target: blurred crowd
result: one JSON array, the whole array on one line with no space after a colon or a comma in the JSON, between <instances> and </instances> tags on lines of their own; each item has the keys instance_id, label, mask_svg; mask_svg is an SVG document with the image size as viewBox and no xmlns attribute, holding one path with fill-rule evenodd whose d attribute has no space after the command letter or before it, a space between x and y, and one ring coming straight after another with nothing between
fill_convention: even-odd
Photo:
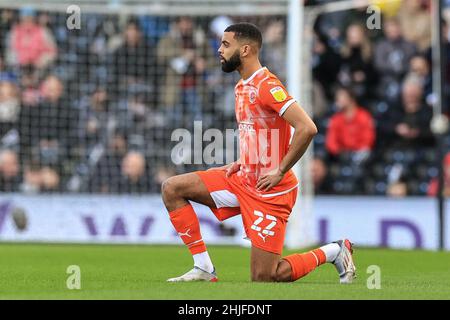
<instances>
[{"instance_id":1,"label":"blurred crowd","mask_svg":"<svg viewBox=\"0 0 450 320\"><path fill-rule=\"evenodd\" d=\"M198 169L207 169L206 165L175 165L172 160L172 150L177 141L171 141L172 132L179 128L193 129L194 121L201 120L204 130L213 127L222 130L235 128L233 88L238 76L225 76L220 69L217 52L223 30L233 21L227 17L172 17L130 16L83 13L81 29L69 29L66 24L67 14L63 12L40 12L28 6L18 10L0 9L0 191L36 193L42 192L123 193L140 193L159 192L162 181L175 174ZM275 41L283 41L284 25L276 19L268 23ZM277 60L286 54L275 50L269 53Z\"/></svg>"},{"instance_id":2,"label":"blurred crowd","mask_svg":"<svg viewBox=\"0 0 450 320\"><path fill-rule=\"evenodd\" d=\"M410 195L434 195L437 191L438 163L435 138L430 128L435 98L432 93L432 52L431 48L432 32L431 0L406 0L402 1L374 1L382 10L381 29L371 29L367 26L368 14L365 7L348 11L325 14L319 17L314 27L313 62L313 73L314 117L320 133L315 140L315 157L313 167L313 175L317 193L332 194L354 194L387 195L399 197ZM446 56L444 113L448 116L450 97L450 35L448 25L444 18L442 22L443 42L447 52ZM315 4L330 2L317 0L308 3ZM450 147L450 137L446 138L446 146Z\"/></svg>"},{"instance_id":3,"label":"blurred crowd","mask_svg":"<svg viewBox=\"0 0 450 320\"><path fill-rule=\"evenodd\" d=\"M0 192L53 192L138 193L159 192L162 181L174 174L207 168L206 165L173 165L171 133L177 128L192 130L194 121L201 119L203 128L236 129L233 88L238 79L238 74L226 75L221 71L216 52L224 29L233 22L242 21L243 17L183 17L127 16L84 13L81 30L69 30L66 25L67 14L42 12L26 7L20 10L0 9ZM366 8L323 15L315 23L312 59L314 119L320 131L314 142L313 176L316 192L320 194L423 195L436 193L437 162L434 138L429 127L432 114L431 38L430 1L407 0L384 11L381 30L366 29ZM262 62L283 81L286 77L286 21L284 16L245 17L263 30ZM446 80L450 80L450 44L447 24L443 21L448 64ZM307 5L320 4L328 1L306 1ZM450 166L448 156L445 163Z\"/></svg>"}]
</instances>

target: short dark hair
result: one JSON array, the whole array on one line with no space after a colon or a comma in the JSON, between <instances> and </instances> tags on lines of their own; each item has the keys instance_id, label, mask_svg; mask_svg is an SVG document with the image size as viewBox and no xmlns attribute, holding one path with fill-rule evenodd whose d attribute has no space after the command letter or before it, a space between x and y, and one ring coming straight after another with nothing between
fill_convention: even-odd
<instances>
[{"instance_id":1,"label":"short dark hair","mask_svg":"<svg viewBox=\"0 0 450 320\"><path fill-rule=\"evenodd\" d=\"M235 38L239 40L244 39L246 39L257 42L258 48L262 48L262 36L261 32L256 25L250 23L242 22L231 25L226 28L224 32L234 32L235 34Z\"/></svg>"}]
</instances>

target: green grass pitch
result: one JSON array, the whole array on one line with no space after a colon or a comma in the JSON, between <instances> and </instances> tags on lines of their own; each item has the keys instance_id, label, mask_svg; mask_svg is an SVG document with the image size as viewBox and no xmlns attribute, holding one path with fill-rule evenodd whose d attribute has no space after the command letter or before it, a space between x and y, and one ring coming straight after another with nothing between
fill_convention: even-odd
<instances>
[{"instance_id":1,"label":"green grass pitch","mask_svg":"<svg viewBox=\"0 0 450 320\"><path fill-rule=\"evenodd\" d=\"M209 251L218 271L219 283L165 283L166 278L180 275L192 267L192 260L186 248L179 246L111 245L7 244L0 244L0 299L450 299L450 252L402 251L356 248L354 257L358 270L358 277L353 285L340 285L333 265L325 265L317 269L305 278L293 283L251 283L249 271L249 248L210 246ZM81 272L81 290L69 290L66 286L67 278L71 275L66 272L68 265L79 265ZM366 283L370 274L366 273L368 265L378 265L381 270L381 289L368 289ZM293 251L284 251L287 255Z\"/></svg>"}]
</instances>

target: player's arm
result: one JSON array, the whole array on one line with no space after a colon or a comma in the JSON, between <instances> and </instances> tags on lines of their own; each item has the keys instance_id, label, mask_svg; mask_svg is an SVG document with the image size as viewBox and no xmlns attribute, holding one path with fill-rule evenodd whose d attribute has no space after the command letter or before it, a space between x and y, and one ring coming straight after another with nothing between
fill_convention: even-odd
<instances>
[{"instance_id":1,"label":"player's arm","mask_svg":"<svg viewBox=\"0 0 450 320\"><path fill-rule=\"evenodd\" d=\"M303 109L295 102L289 107L283 115L283 118L295 129L291 144L287 153L280 164L279 169L283 175L287 173L303 155L306 151L313 138L318 132L317 128L313 121Z\"/></svg>"},{"instance_id":2,"label":"player's arm","mask_svg":"<svg viewBox=\"0 0 450 320\"><path fill-rule=\"evenodd\" d=\"M281 162L278 168L266 175L260 177L256 186L258 190L267 191L278 184L284 176L303 155L306 151L313 138L317 133L317 128L312 120L303 109L299 106L297 102L293 102L283 114L282 117L295 129L289 150Z\"/></svg>"}]
</instances>

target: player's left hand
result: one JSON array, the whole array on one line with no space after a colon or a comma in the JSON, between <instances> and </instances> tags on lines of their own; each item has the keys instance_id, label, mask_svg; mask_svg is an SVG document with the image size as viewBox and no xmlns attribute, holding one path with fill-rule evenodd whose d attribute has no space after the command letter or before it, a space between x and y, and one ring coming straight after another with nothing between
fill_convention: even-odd
<instances>
[{"instance_id":1,"label":"player's left hand","mask_svg":"<svg viewBox=\"0 0 450 320\"><path fill-rule=\"evenodd\" d=\"M266 192L268 191L275 186L283 179L284 175L279 169L277 169L272 171L265 175L261 176L258 180L256 187L257 190Z\"/></svg>"}]
</instances>

